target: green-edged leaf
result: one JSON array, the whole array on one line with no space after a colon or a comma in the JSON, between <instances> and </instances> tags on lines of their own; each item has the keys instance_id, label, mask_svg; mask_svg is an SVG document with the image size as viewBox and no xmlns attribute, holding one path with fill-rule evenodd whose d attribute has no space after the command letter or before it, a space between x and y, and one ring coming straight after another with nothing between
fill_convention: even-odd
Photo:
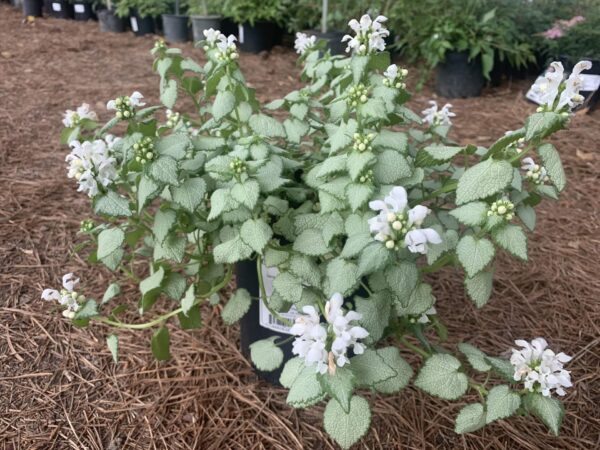
<instances>
[{"instance_id":1,"label":"green-edged leaf","mask_svg":"<svg viewBox=\"0 0 600 450\"><path fill-rule=\"evenodd\" d=\"M463 407L456 418L454 431L458 434L469 433L477 430L486 425L486 415L482 404L477 403L475 404L469 404Z\"/></svg>"},{"instance_id":2,"label":"green-edged leaf","mask_svg":"<svg viewBox=\"0 0 600 450\"><path fill-rule=\"evenodd\" d=\"M348 201L352 210L352 211L356 211L365 205L372 197L374 193L374 188L371 184L351 183L347 187L347 191Z\"/></svg>"},{"instance_id":3,"label":"green-edged leaf","mask_svg":"<svg viewBox=\"0 0 600 450\"><path fill-rule=\"evenodd\" d=\"M235 95L230 91L221 91L216 95L215 100L213 104L212 111L213 117L218 121L227 115L232 112L235 107L236 101Z\"/></svg>"},{"instance_id":4,"label":"green-edged leaf","mask_svg":"<svg viewBox=\"0 0 600 450\"><path fill-rule=\"evenodd\" d=\"M409 177L412 173L412 169L404 156L396 151L392 150L384 150L378 157L373 169L375 179L382 184L392 184L402 178Z\"/></svg>"},{"instance_id":5,"label":"green-edged leaf","mask_svg":"<svg viewBox=\"0 0 600 450\"><path fill-rule=\"evenodd\" d=\"M399 263L399 264L388 267L385 271L385 279L393 294L397 302L404 306L408 305L410 297L417 284L419 277L419 272L417 267L414 263L404 262Z\"/></svg>"},{"instance_id":6,"label":"green-edged leaf","mask_svg":"<svg viewBox=\"0 0 600 450\"><path fill-rule=\"evenodd\" d=\"M487 395L487 406L486 423L490 423L496 420L506 418L512 416L519 407L521 403L521 399L518 393L511 391L510 387L506 385L500 385L492 388Z\"/></svg>"},{"instance_id":7,"label":"green-edged leaf","mask_svg":"<svg viewBox=\"0 0 600 450\"><path fill-rule=\"evenodd\" d=\"M115 217L123 216L128 217L132 214L129 208L129 201L123 197L119 196L115 191L109 191L104 195L99 195L94 198L94 213Z\"/></svg>"},{"instance_id":8,"label":"green-edged leaf","mask_svg":"<svg viewBox=\"0 0 600 450\"><path fill-rule=\"evenodd\" d=\"M213 252L214 259L216 263L232 263L249 258L252 254L252 248L243 241L239 235L237 235L232 239L224 242L214 247Z\"/></svg>"},{"instance_id":9,"label":"green-edged leaf","mask_svg":"<svg viewBox=\"0 0 600 450\"><path fill-rule=\"evenodd\" d=\"M503 358L496 357L492 357L486 356L485 361L491 365L493 370L507 380L507 381L514 382L514 374L515 370L511 363L507 360Z\"/></svg>"},{"instance_id":10,"label":"green-edged leaf","mask_svg":"<svg viewBox=\"0 0 600 450\"><path fill-rule=\"evenodd\" d=\"M559 432L565 412L563 404L557 399L550 397L546 397L539 393L528 393L523 399L524 407L537 417L551 430L553 434L558 436Z\"/></svg>"},{"instance_id":11,"label":"green-edged leaf","mask_svg":"<svg viewBox=\"0 0 600 450\"><path fill-rule=\"evenodd\" d=\"M242 318L246 314L250 307L252 301L249 292L245 289L242 288L237 290L233 296L230 299L223 309L221 315L224 322L229 325L233 324Z\"/></svg>"},{"instance_id":12,"label":"green-edged leaf","mask_svg":"<svg viewBox=\"0 0 600 450\"><path fill-rule=\"evenodd\" d=\"M462 223L468 226L478 226L484 223L486 219L486 214L489 208L488 204L483 202L471 202L450 211L450 215L454 217Z\"/></svg>"},{"instance_id":13,"label":"green-edged leaf","mask_svg":"<svg viewBox=\"0 0 600 450\"><path fill-rule=\"evenodd\" d=\"M426 147L418 151L415 162L416 167L420 167L435 166L450 161L465 148L463 147L455 147L440 145L435 145Z\"/></svg>"},{"instance_id":14,"label":"green-edged leaf","mask_svg":"<svg viewBox=\"0 0 600 450\"><path fill-rule=\"evenodd\" d=\"M317 377L316 369L314 365L303 367L303 368L293 381L285 401L294 408L306 408L322 400L326 396Z\"/></svg>"},{"instance_id":15,"label":"green-edged leaf","mask_svg":"<svg viewBox=\"0 0 600 450\"><path fill-rule=\"evenodd\" d=\"M175 225L177 218L175 211L168 209L160 209L156 211L153 227L152 226L152 231L158 243L162 243L166 238L169 234L172 229Z\"/></svg>"},{"instance_id":16,"label":"green-edged leaf","mask_svg":"<svg viewBox=\"0 0 600 450\"><path fill-rule=\"evenodd\" d=\"M116 250L121 247L125 239L125 233L119 228L109 228L109 229L102 230L98 236L98 244L97 255L98 259L102 259L110 255Z\"/></svg>"},{"instance_id":17,"label":"green-edged leaf","mask_svg":"<svg viewBox=\"0 0 600 450\"><path fill-rule=\"evenodd\" d=\"M488 271L482 271L470 278L469 277L465 278L465 285L469 296L476 306L480 308L488 302L492 292L493 284L493 270Z\"/></svg>"},{"instance_id":18,"label":"green-edged leaf","mask_svg":"<svg viewBox=\"0 0 600 450\"><path fill-rule=\"evenodd\" d=\"M528 141L534 138L544 138L560 127L562 120L561 115L553 112L542 112L540 113L535 113L528 117L525 123L525 128L526 132L525 136L525 140Z\"/></svg>"},{"instance_id":19,"label":"green-edged leaf","mask_svg":"<svg viewBox=\"0 0 600 450\"><path fill-rule=\"evenodd\" d=\"M255 180L249 179L242 183L237 183L233 186L231 190L231 197L244 205L250 209L253 209L256 204L258 200L260 189L259 183Z\"/></svg>"},{"instance_id":20,"label":"green-edged leaf","mask_svg":"<svg viewBox=\"0 0 600 450\"><path fill-rule=\"evenodd\" d=\"M350 408L347 414L340 404L335 399L331 399L326 406L323 417L325 430L343 449L347 449L360 440L368 431L371 421L371 411L368 402L363 398L359 396L353 396L350 403Z\"/></svg>"},{"instance_id":21,"label":"green-edged leaf","mask_svg":"<svg viewBox=\"0 0 600 450\"><path fill-rule=\"evenodd\" d=\"M483 352L475 347L469 344L465 343L461 343L457 345L459 349L466 357L471 366L476 370L481 372L485 372L490 371L492 367L486 360L487 355Z\"/></svg>"},{"instance_id":22,"label":"green-edged leaf","mask_svg":"<svg viewBox=\"0 0 600 450\"><path fill-rule=\"evenodd\" d=\"M194 305L195 299L195 288L193 284L188 287L188 288L185 293L185 295L181 301L181 306L183 314L187 316L190 310Z\"/></svg>"},{"instance_id":23,"label":"green-edged leaf","mask_svg":"<svg viewBox=\"0 0 600 450\"><path fill-rule=\"evenodd\" d=\"M349 412L350 407L350 403L354 389L355 377L353 373L350 369L343 367L337 367L334 374L326 373L318 376L323 391L336 400L345 412Z\"/></svg>"},{"instance_id":24,"label":"green-edged leaf","mask_svg":"<svg viewBox=\"0 0 600 450\"><path fill-rule=\"evenodd\" d=\"M170 358L170 337L168 329L165 327L161 327L153 334L151 342L151 346L152 352L155 358L160 361L167 360Z\"/></svg>"},{"instance_id":25,"label":"green-edged leaf","mask_svg":"<svg viewBox=\"0 0 600 450\"><path fill-rule=\"evenodd\" d=\"M435 298L432 294L432 287L425 283L420 283L412 292L408 300L408 303L405 307L400 304L396 304L396 310L399 315L419 315L424 313L433 306L435 302Z\"/></svg>"},{"instance_id":26,"label":"green-edged leaf","mask_svg":"<svg viewBox=\"0 0 600 450\"><path fill-rule=\"evenodd\" d=\"M107 288L103 296L102 300L102 304L106 303L116 296L120 294L121 291L118 283L111 283Z\"/></svg>"},{"instance_id":27,"label":"green-edged leaf","mask_svg":"<svg viewBox=\"0 0 600 450\"><path fill-rule=\"evenodd\" d=\"M250 354L252 361L257 368L262 371L272 371L278 368L282 364L284 356L283 351L274 343L278 336L274 336L266 339L257 341L250 345Z\"/></svg>"},{"instance_id":28,"label":"green-edged leaf","mask_svg":"<svg viewBox=\"0 0 600 450\"><path fill-rule=\"evenodd\" d=\"M459 180L456 195L456 202L458 206L475 200L482 199L502 191L510 184L513 178L513 167L507 161L499 160L487 159L466 170Z\"/></svg>"},{"instance_id":29,"label":"green-edged leaf","mask_svg":"<svg viewBox=\"0 0 600 450\"><path fill-rule=\"evenodd\" d=\"M522 228L517 225L507 224L507 225L494 229L492 233L492 237L499 246L515 256L525 261L527 260L527 238Z\"/></svg>"},{"instance_id":30,"label":"green-edged leaf","mask_svg":"<svg viewBox=\"0 0 600 450\"><path fill-rule=\"evenodd\" d=\"M368 298L355 297L355 310L363 316L360 322L361 326L365 328L369 333L368 342L376 342L382 338L384 331L388 324L390 317L391 299L386 293L380 292L373 295Z\"/></svg>"},{"instance_id":31,"label":"green-edged leaf","mask_svg":"<svg viewBox=\"0 0 600 450\"><path fill-rule=\"evenodd\" d=\"M457 246L457 255L459 260L465 269L469 277L472 277L486 267L490 263L493 258L495 253L493 244L485 238L479 239L469 235L462 237Z\"/></svg>"},{"instance_id":32,"label":"green-edged leaf","mask_svg":"<svg viewBox=\"0 0 600 450\"><path fill-rule=\"evenodd\" d=\"M374 241L363 249L359 257L358 264L358 276L363 276L380 270L387 266L392 257L392 253L386 248L384 244L378 241Z\"/></svg>"},{"instance_id":33,"label":"green-edged leaf","mask_svg":"<svg viewBox=\"0 0 600 450\"><path fill-rule=\"evenodd\" d=\"M177 164L177 161L170 157L162 156L151 164L149 173L151 177L158 181L171 185L175 186L179 184Z\"/></svg>"},{"instance_id":34,"label":"green-edged leaf","mask_svg":"<svg viewBox=\"0 0 600 450\"><path fill-rule=\"evenodd\" d=\"M137 192L138 206L138 213L140 213L146 204L157 195L160 188L159 184L157 183L151 178L145 175L141 176Z\"/></svg>"},{"instance_id":35,"label":"green-edged leaf","mask_svg":"<svg viewBox=\"0 0 600 450\"><path fill-rule=\"evenodd\" d=\"M293 246L294 250L310 256L318 256L323 255L329 252L329 249L324 240L322 233L319 229L306 229L296 239Z\"/></svg>"},{"instance_id":36,"label":"green-edged leaf","mask_svg":"<svg viewBox=\"0 0 600 450\"><path fill-rule=\"evenodd\" d=\"M75 320L84 319L88 319L97 316L98 314L97 304L95 300L89 299L79 308L74 317Z\"/></svg>"},{"instance_id":37,"label":"green-edged leaf","mask_svg":"<svg viewBox=\"0 0 600 450\"><path fill-rule=\"evenodd\" d=\"M550 178L560 193L563 190L566 184L566 178L560 156L558 152L552 144L544 144L538 148L538 152L542 160L544 166Z\"/></svg>"},{"instance_id":38,"label":"green-edged leaf","mask_svg":"<svg viewBox=\"0 0 600 450\"><path fill-rule=\"evenodd\" d=\"M281 123L275 119L267 115L263 114L257 114L250 117L249 122L250 128L257 134L262 136L271 137L285 137L285 131Z\"/></svg>"},{"instance_id":39,"label":"green-edged leaf","mask_svg":"<svg viewBox=\"0 0 600 450\"><path fill-rule=\"evenodd\" d=\"M111 353L113 359L115 363L118 363L118 336L113 334L110 334L106 339L107 345Z\"/></svg>"},{"instance_id":40,"label":"green-edged leaf","mask_svg":"<svg viewBox=\"0 0 600 450\"><path fill-rule=\"evenodd\" d=\"M168 108L172 109L174 106L177 99L177 82L171 78L168 82L161 83L161 88L160 99L163 104Z\"/></svg>"},{"instance_id":41,"label":"green-edged leaf","mask_svg":"<svg viewBox=\"0 0 600 450\"><path fill-rule=\"evenodd\" d=\"M285 388L290 389L296 379L305 367L302 359L298 357L294 357L287 361L282 370L279 381L281 385Z\"/></svg>"},{"instance_id":42,"label":"green-edged leaf","mask_svg":"<svg viewBox=\"0 0 600 450\"><path fill-rule=\"evenodd\" d=\"M467 375L458 371L461 367L460 361L451 355L445 354L435 354L426 360L415 381L416 386L432 395L449 400L455 400L464 394L468 387L468 379Z\"/></svg>"},{"instance_id":43,"label":"green-edged leaf","mask_svg":"<svg viewBox=\"0 0 600 450\"><path fill-rule=\"evenodd\" d=\"M528 205L522 204L517 207L516 211L517 215L528 229L532 231L535 229L536 221L536 213L534 208Z\"/></svg>"},{"instance_id":44,"label":"green-edged leaf","mask_svg":"<svg viewBox=\"0 0 600 450\"><path fill-rule=\"evenodd\" d=\"M360 279L357 272L357 268L356 264L338 257L332 260L327 264L326 275L326 292L328 297L337 292L345 296L351 292L355 287Z\"/></svg>"},{"instance_id":45,"label":"green-edged leaf","mask_svg":"<svg viewBox=\"0 0 600 450\"><path fill-rule=\"evenodd\" d=\"M264 248L273 235L273 233L269 225L263 219L251 219L245 222L244 222L240 230L240 235L241 239L255 251L260 254L261 254Z\"/></svg>"},{"instance_id":46,"label":"green-edged leaf","mask_svg":"<svg viewBox=\"0 0 600 450\"><path fill-rule=\"evenodd\" d=\"M201 178L189 178L179 186L171 186L171 192L173 201L192 213L194 213L197 207L202 204L206 191L206 182Z\"/></svg>"},{"instance_id":47,"label":"green-edged leaf","mask_svg":"<svg viewBox=\"0 0 600 450\"><path fill-rule=\"evenodd\" d=\"M392 368L376 350L372 349L366 349L363 354L355 356L350 359L350 365L356 377L356 383L357 387L365 387L374 388L377 384L389 380L398 375L397 371Z\"/></svg>"},{"instance_id":48,"label":"green-edged leaf","mask_svg":"<svg viewBox=\"0 0 600 450\"><path fill-rule=\"evenodd\" d=\"M387 365L397 372L397 375L387 380L376 383L374 387L376 391L386 394L392 394L398 392L406 386L414 373L412 368L400 355L399 348L392 346L388 347L377 349L377 354L383 358Z\"/></svg>"}]
</instances>

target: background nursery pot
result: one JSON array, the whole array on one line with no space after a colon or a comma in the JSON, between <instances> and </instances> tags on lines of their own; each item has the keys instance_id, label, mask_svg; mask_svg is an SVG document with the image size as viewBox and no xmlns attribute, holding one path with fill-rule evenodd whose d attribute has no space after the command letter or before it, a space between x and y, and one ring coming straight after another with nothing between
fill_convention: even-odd
<instances>
[{"instance_id":1,"label":"background nursery pot","mask_svg":"<svg viewBox=\"0 0 600 450\"><path fill-rule=\"evenodd\" d=\"M346 44L341 41L345 33L337 31L329 31L324 33L319 31L314 31L310 33L316 36L318 40L323 40L327 41L327 47L332 55L345 55Z\"/></svg>"},{"instance_id":2,"label":"background nursery pot","mask_svg":"<svg viewBox=\"0 0 600 450\"><path fill-rule=\"evenodd\" d=\"M258 53L270 50L272 47L281 43L282 31L275 23L266 21L257 21L253 26L248 23L238 25L238 40L243 51L253 53Z\"/></svg>"},{"instance_id":3,"label":"background nursery pot","mask_svg":"<svg viewBox=\"0 0 600 450\"><path fill-rule=\"evenodd\" d=\"M99 11L97 13L100 24L100 30L103 32L124 32L126 28L126 24L125 20L115 15L113 10L104 9Z\"/></svg>"},{"instance_id":4,"label":"background nursery pot","mask_svg":"<svg viewBox=\"0 0 600 450\"><path fill-rule=\"evenodd\" d=\"M64 19L69 19L73 18L73 6L68 1L64 0L52 0L48 2L48 6L50 10L49 12L52 17Z\"/></svg>"},{"instance_id":5,"label":"background nursery pot","mask_svg":"<svg viewBox=\"0 0 600 450\"><path fill-rule=\"evenodd\" d=\"M468 52L450 52L446 54L445 61L437 66L435 89L439 95L450 98L457 98L475 97L480 95L485 83L485 79L482 70L482 65L481 60L477 58L470 61Z\"/></svg>"},{"instance_id":6,"label":"background nursery pot","mask_svg":"<svg viewBox=\"0 0 600 450\"><path fill-rule=\"evenodd\" d=\"M150 16L142 17L135 11L130 17L130 25L132 30L136 36L143 36L149 34L154 34L156 30L155 18Z\"/></svg>"},{"instance_id":7,"label":"background nursery pot","mask_svg":"<svg viewBox=\"0 0 600 450\"><path fill-rule=\"evenodd\" d=\"M205 39L203 31L211 28L216 30L220 30L221 26L221 21L222 17L219 15L211 15L209 16L191 16L192 29L193 35L193 41L196 42Z\"/></svg>"},{"instance_id":8,"label":"background nursery pot","mask_svg":"<svg viewBox=\"0 0 600 450\"><path fill-rule=\"evenodd\" d=\"M74 19L78 21L86 21L94 19L94 13L93 8L91 3L83 2L75 2L73 5Z\"/></svg>"},{"instance_id":9,"label":"background nursery pot","mask_svg":"<svg viewBox=\"0 0 600 450\"><path fill-rule=\"evenodd\" d=\"M185 42L189 40L191 32L189 18L187 15L168 14L162 14L162 20L163 30L165 39L169 42Z\"/></svg>"},{"instance_id":10,"label":"background nursery pot","mask_svg":"<svg viewBox=\"0 0 600 450\"><path fill-rule=\"evenodd\" d=\"M28 16L41 17L42 15L43 4L42 0L22 0L22 8L24 16Z\"/></svg>"}]
</instances>

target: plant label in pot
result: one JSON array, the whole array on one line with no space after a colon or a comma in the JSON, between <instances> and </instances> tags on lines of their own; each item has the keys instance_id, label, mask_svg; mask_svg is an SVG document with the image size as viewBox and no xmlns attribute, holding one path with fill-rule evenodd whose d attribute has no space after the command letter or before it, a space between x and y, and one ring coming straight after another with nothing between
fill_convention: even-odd
<instances>
[{"instance_id":1,"label":"plant label in pot","mask_svg":"<svg viewBox=\"0 0 600 450\"><path fill-rule=\"evenodd\" d=\"M136 17L132 16L130 18L130 24L133 32L135 33L139 31L138 22Z\"/></svg>"}]
</instances>

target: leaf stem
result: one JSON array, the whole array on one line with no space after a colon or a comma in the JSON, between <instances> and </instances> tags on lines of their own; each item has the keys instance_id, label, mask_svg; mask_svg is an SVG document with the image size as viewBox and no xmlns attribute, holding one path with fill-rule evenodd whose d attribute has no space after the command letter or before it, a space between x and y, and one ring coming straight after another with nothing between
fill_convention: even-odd
<instances>
[{"instance_id":1,"label":"leaf stem","mask_svg":"<svg viewBox=\"0 0 600 450\"><path fill-rule=\"evenodd\" d=\"M418 354L424 358L429 358L430 354L426 352L426 351L415 345L410 342L403 337L400 337L399 340L400 343L410 350Z\"/></svg>"}]
</instances>

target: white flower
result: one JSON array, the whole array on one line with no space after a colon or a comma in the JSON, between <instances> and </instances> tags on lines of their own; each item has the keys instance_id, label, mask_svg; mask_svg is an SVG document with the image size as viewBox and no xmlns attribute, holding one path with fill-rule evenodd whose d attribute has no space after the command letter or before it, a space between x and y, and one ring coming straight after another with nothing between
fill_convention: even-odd
<instances>
[{"instance_id":1,"label":"white flower","mask_svg":"<svg viewBox=\"0 0 600 450\"><path fill-rule=\"evenodd\" d=\"M575 65L571 74L564 84L561 92L561 86L563 82L564 74L564 68L560 62L552 62L549 69L543 78L536 82L532 88L536 92L541 94L540 100L547 111L566 112L583 103L584 97L578 93L582 85L581 71L588 70L593 66L590 61L580 61Z\"/></svg>"},{"instance_id":2,"label":"white flower","mask_svg":"<svg viewBox=\"0 0 600 450\"><path fill-rule=\"evenodd\" d=\"M354 311L349 311L345 314L342 307L344 298L336 292L326 304L325 309L325 316L328 325L320 324L320 317L316 309L312 306L303 306L304 315L297 317L295 323L289 331L298 337L294 340L292 352L305 360L305 365L310 366L316 363L316 372L323 374L327 372L335 373L335 365L342 367L350 362L347 356L347 351L350 347L355 354L363 354L365 346L357 340L367 338L368 332L363 328L352 323L359 320L363 317ZM331 338L331 350L327 349L328 336Z\"/></svg>"},{"instance_id":3,"label":"white flower","mask_svg":"<svg viewBox=\"0 0 600 450\"><path fill-rule=\"evenodd\" d=\"M395 64L391 64L386 70L383 75L388 79L391 81L394 81L398 75L398 66Z\"/></svg>"},{"instance_id":4,"label":"white flower","mask_svg":"<svg viewBox=\"0 0 600 450\"><path fill-rule=\"evenodd\" d=\"M430 322L430 317L428 316L437 314L436 308L433 306L430 308L422 314L420 316L417 320L417 322L421 324L425 324Z\"/></svg>"},{"instance_id":5,"label":"white flower","mask_svg":"<svg viewBox=\"0 0 600 450\"><path fill-rule=\"evenodd\" d=\"M80 142L76 140L71 142L72 151L66 156L65 161L69 163L68 170L68 177L77 179L79 184L78 191L87 193L91 198L98 194L100 185L105 187L109 185L117 178L116 159L110 155L110 149L118 140L107 137L107 142L100 140Z\"/></svg>"},{"instance_id":6,"label":"white flower","mask_svg":"<svg viewBox=\"0 0 600 450\"><path fill-rule=\"evenodd\" d=\"M302 55L309 49L315 45L316 41L316 36L313 35L309 37L306 33L297 32L295 41L294 46L297 53Z\"/></svg>"},{"instance_id":7,"label":"white flower","mask_svg":"<svg viewBox=\"0 0 600 450\"><path fill-rule=\"evenodd\" d=\"M137 107L143 106L146 104L140 100L144 99L143 98L143 96L140 92L136 91L132 93L132 94L129 98L132 106Z\"/></svg>"},{"instance_id":8,"label":"white flower","mask_svg":"<svg viewBox=\"0 0 600 450\"><path fill-rule=\"evenodd\" d=\"M555 354L552 350L548 349L546 340L542 338L535 338L530 343L524 340L516 340L515 342L521 349L512 349L512 355L509 362L515 367L514 381L524 381L525 388L533 392L539 392L543 395L549 397L553 391L560 396L564 396L566 393L563 388L572 386L569 371L564 370L563 364L571 360L571 357L563 353Z\"/></svg>"},{"instance_id":9,"label":"white flower","mask_svg":"<svg viewBox=\"0 0 600 450\"><path fill-rule=\"evenodd\" d=\"M456 114L450 111L452 104L446 103L439 112L437 102L432 100L428 103L433 106L422 111L423 116L423 121L431 126L446 125L451 125L452 123L450 119L451 118L456 116Z\"/></svg>"},{"instance_id":10,"label":"white flower","mask_svg":"<svg viewBox=\"0 0 600 450\"><path fill-rule=\"evenodd\" d=\"M64 113L63 118L63 122L64 126L69 128L74 127L80 124L81 120L86 119L93 120L97 120L97 116L95 112L90 110L89 104L85 103L78 107L76 111L68 110Z\"/></svg>"},{"instance_id":11,"label":"white flower","mask_svg":"<svg viewBox=\"0 0 600 450\"><path fill-rule=\"evenodd\" d=\"M542 184L549 179L546 169L544 167L536 164L532 157L527 157L522 160L521 169L525 171L525 177L530 181L536 184Z\"/></svg>"},{"instance_id":12,"label":"white flower","mask_svg":"<svg viewBox=\"0 0 600 450\"><path fill-rule=\"evenodd\" d=\"M394 87L398 89L407 87L403 81L406 76L407 76L408 72L406 69L401 69L395 64L390 64L383 74L384 76L383 84L388 87Z\"/></svg>"},{"instance_id":13,"label":"white flower","mask_svg":"<svg viewBox=\"0 0 600 450\"><path fill-rule=\"evenodd\" d=\"M208 46L214 47L217 41L221 39L221 36L225 36L218 30L215 30L211 28L210 29L204 30L202 30Z\"/></svg>"},{"instance_id":14,"label":"white flower","mask_svg":"<svg viewBox=\"0 0 600 450\"><path fill-rule=\"evenodd\" d=\"M385 37L389 36L389 31L383 26L383 22L387 21L387 18L381 15L373 20L367 13L361 17L360 22L353 18L348 24L356 34L356 36L346 35L342 38L342 42L348 42L346 52L352 52L363 55L371 53L374 51L385 51Z\"/></svg>"},{"instance_id":15,"label":"white flower","mask_svg":"<svg viewBox=\"0 0 600 450\"><path fill-rule=\"evenodd\" d=\"M418 205L406 211L408 203L406 190L400 186L395 186L384 200L376 200L369 203L369 208L380 214L368 220L370 231L375 234L374 238L379 241L384 242L388 249L397 249L399 242L403 241L408 250L413 253L427 253L427 243L438 244L442 242L438 232L431 228L420 229L421 225L430 211L426 206Z\"/></svg>"},{"instance_id":16,"label":"white flower","mask_svg":"<svg viewBox=\"0 0 600 450\"><path fill-rule=\"evenodd\" d=\"M230 61L238 58L237 48L235 42L238 39L233 35L226 36L222 34L218 37L218 41L216 42L216 46L218 50L217 59Z\"/></svg>"},{"instance_id":17,"label":"white flower","mask_svg":"<svg viewBox=\"0 0 600 450\"><path fill-rule=\"evenodd\" d=\"M104 139L105 139L107 146L108 150L112 152L113 151L114 151L115 146L119 144L122 140L122 138L113 136L112 134L107 134Z\"/></svg>"},{"instance_id":18,"label":"white flower","mask_svg":"<svg viewBox=\"0 0 600 450\"><path fill-rule=\"evenodd\" d=\"M592 65L590 61L579 61L574 67L572 72L566 82L565 87L561 94L556 110L562 110L566 105L571 109L583 103L584 97L578 93L583 83L581 76L582 71L591 69Z\"/></svg>"},{"instance_id":19,"label":"white flower","mask_svg":"<svg viewBox=\"0 0 600 450\"><path fill-rule=\"evenodd\" d=\"M56 301L61 305L66 308L62 314L68 318L73 318L79 309L82 302L85 301L85 297L79 294L75 291L75 287L79 284L79 278L75 278L74 273L69 273L63 276L62 281L63 289L60 291L52 289L44 289L41 296L42 299L48 301Z\"/></svg>"},{"instance_id":20,"label":"white flower","mask_svg":"<svg viewBox=\"0 0 600 450\"><path fill-rule=\"evenodd\" d=\"M561 62L552 62L550 65L550 69L546 73L543 80L535 83L532 89L541 94L540 101L545 104L548 109L552 109L564 76L564 69Z\"/></svg>"}]
</instances>

